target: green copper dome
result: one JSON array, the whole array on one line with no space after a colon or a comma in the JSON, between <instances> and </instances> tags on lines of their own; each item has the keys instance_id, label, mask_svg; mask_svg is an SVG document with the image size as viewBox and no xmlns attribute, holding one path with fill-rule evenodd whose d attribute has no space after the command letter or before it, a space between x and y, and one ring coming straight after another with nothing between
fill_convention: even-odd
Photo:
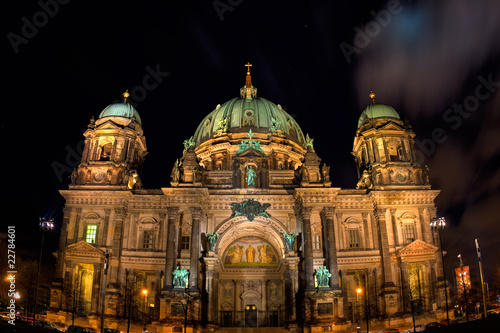
<instances>
[{"instance_id":1,"label":"green copper dome","mask_svg":"<svg viewBox=\"0 0 500 333\"><path fill-rule=\"evenodd\" d=\"M142 122L140 117L137 111L130 104L126 103L116 103L108 106L103 110L99 116L99 119L106 117L115 117L134 118L138 124L142 126Z\"/></svg>"},{"instance_id":2,"label":"green copper dome","mask_svg":"<svg viewBox=\"0 0 500 333\"><path fill-rule=\"evenodd\" d=\"M241 132L247 133L250 129L255 133L282 133L287 138L303 146L305 143L305 138L302 131L296 121L284 110L279 106L263 98L253 96L249 98L242 96L230 100L223 104L218 106L209 114L202 121L195 132L194 139L197 146L213 137L216 133L221 132L236 133Z\"/></svg>"},{"instance_id":3,"label":"green copper dome","mask_svg":"<svg viewBox=\"0 0 500 333\"><path fill-rule=\"evenodd\" d=\"M382 104L374 104L369 105L362 113L359 119L358 124L358 129L362 126L366 119L367 118L373 119L386 117L400 119L399 114L390 106Z\"/></svg>"}]
</instances>

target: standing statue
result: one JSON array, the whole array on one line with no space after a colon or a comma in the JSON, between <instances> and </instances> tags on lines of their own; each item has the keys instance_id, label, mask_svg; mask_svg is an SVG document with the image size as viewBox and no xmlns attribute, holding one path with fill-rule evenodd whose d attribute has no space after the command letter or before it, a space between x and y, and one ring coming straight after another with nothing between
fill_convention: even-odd
<instances>
[{"instance_id":1,"label":"standing statue","mask_svg":"<svg viewBox=\"0 0 500 333\"><path fill-rule=\"evenodd\" d=\"M180 270L178 265L175 270L172 272L173 276L173 284L174 288L186 288L188 279L188 272L183 266Z\"/></svg>"},{"instance_id":2,"label":"standing statue","mask_svg":"<svg viewBox=\"0 0 500 333\"><path fill-rule=\"evenodd\" d=\"M331 274L327 268L325 267L327 266L323 266L323 268L318 269L315 274L316 279L318 288L319 287L329 287L329 280L331 276Z\"/></svg>"},{"instance_id":3,"label":"standing statue","mask_svg":"<svg viewBox=\"0 0 500 333\"><path fill-rule=\"evenodd\" d=\"M250 187L255 187L255 179L257 175L252 166L248 165L247 164L246 170L246 174L247 174L246 178L247 186Z\"/></svg>"},{"instance_id":4,"label":"standing statue","mask_svg":"<svg viewBox=\"0 0 500 333\"><path fill-rule=\"evenodd\" d=\"M178 158L175 163L172 171L171 176L173 182L178 182L180 177L179 162Z\"/></svg>"},{"instance_id":5,"label":"standing statue","mask_svg":"<svg viewBox=\"0 0 500 333\"><path fill-rule=\"evenodd\" d=\"M211 233L207 233L207 238L209 246L209 251L213 251L214 249L214 247L218 239L218 234L215 232Z\"/></svg>"},{"instance_id":6,"label":"standing statue","mask_svg":"<svg viewBox=\"0 0 500 333\"><path fill-rule=\"evenodd\" d=\"M294 231L293 233L291 232L289 233L285 232L284 237L286 243L289 251L293 251L293 247L295 240L297 236L297 235Z\"/></svg>"},{"instance_id":7,"label":"standing statue","mask_svg":"<svg viewBox=\"0 0 500 333\"><path fill-rule=\"evenodd\" d=\"M323 164L322 168L322 172L323 182L329 182L330 180L330 167L325 164Z\"/></svg>"}]
</instances>

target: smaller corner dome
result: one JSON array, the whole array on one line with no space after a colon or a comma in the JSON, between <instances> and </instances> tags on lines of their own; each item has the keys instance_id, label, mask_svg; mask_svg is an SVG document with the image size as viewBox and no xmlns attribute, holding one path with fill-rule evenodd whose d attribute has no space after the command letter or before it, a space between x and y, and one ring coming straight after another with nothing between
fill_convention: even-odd
<instances>
[{"instance_id":1,"label":"smaller corner dome","mask_svg":"<svg viewBox=\"0 0 500 333\"><path fill-rule=\"evenodd\" d=\"M362 113L359 119L357 128L361 127L367 118L373 119L380 118L384 118L386 117L400 119L399 114L395 110L395 109L390 106L383 104L374 104L369 105Z\"/></svg>"},{"instance_id":2,"label":"smaller corner dome","mask_svg":"<svg viewBox=\"0 0 500 333\"><path fill-rule=\"evenodd\" d=\"M134 118L139 125L142 126L142 122L138 112L134 107L129 104L124 102L125 103L118 103L112 104L106 107L100 114L99 119L107 117L115 117Z\"/></svg>"}]
</instances>

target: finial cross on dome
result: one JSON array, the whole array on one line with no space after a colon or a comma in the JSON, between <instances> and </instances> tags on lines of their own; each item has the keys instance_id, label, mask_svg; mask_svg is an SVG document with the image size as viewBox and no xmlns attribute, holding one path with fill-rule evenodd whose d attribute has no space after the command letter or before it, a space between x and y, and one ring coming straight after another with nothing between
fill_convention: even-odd
<instances>
[{"instance_id":1,"label":"finial cross on dome","mask_svg":"<svg viewBox=\"0 0 500 333\"><path fill-rule=\"evenodd\" d=\"M250 67L252 67L252 63L251 65L248 61L247 64L244 65L247 67L247 74L250 74Z\"/></svg>"},{"instance_id":2,"label":"finial cross on dome","mask_svg":"<svg viewBox=\"0 0 500 333\"><path fill-rule=\"evenodd\" d=\"M374 92L372 90L370 94L369 95L369 96L372 100L372 104L375 104L375 96L376 96Z\"/></svg>"}]
</instances>

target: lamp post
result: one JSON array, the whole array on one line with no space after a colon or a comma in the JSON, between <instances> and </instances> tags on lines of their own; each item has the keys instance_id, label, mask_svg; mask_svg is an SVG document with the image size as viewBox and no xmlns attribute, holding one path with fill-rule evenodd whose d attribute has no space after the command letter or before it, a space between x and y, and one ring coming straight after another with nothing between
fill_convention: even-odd
<instances>
[{"instance_id":1,"label":"lamp post","mask_svg":"<svg viewBox=\"0 0 500 333\"><path fill-rule=\"evenodd\" d=\"M144 321L144 331L146 331L147 319L147 299L148 291L147 289L143 289L142 292L145 298L145 302L144 315L145 320Z\"/></svg>"},{"instance_id":2,"label":"lamp post","mask_svg":"<svg viewBox=\"0 0 500 333\"><path fill-rule=\"evenodd\" d=\"M35 302L34 311L33 322L33 326L35 325L37 309L37 298L39 282L40 273L42 257L44 240L45 232L48 231L52 230L54 226L54 222L53 219L48 219L48 220L43 217L42 216L39 220L39 225L42 232L42 237L40 251L40 255L38 263L37 276L36 284L35 289Z\"/></svg>"},{"instance_id":3,"label":"lamp post","mask_svg":"<svg viewBox=\"0 0 500 333\"><path fill-rule=\"evenodd\" d=\"M364 293L365 312L366 326L366 332L368 333L369 331L369 311L367 299L367 293L368 289L367 287ZM363 292L362 288L358 287L356 290L357 294L359 295Z\"/></svg>"},{"instance_id":4,"label":"lamp post","mask_svg":"<svg viewBox=\"0 0 500 333\"><path fill-rule=\"evenodd\" d=\"M442 259L443 273L444 283L445 299L447 326L449 325L449 318L448 303L447 284L446 275L445 264L442 246L441 235L441 230L446 228L446 222L444 217L436 218L435 216L430 223L430 225L431 229L436 230L438 234L439 238L439 246L441 254Z\"/></svg>"}]
</instances>

